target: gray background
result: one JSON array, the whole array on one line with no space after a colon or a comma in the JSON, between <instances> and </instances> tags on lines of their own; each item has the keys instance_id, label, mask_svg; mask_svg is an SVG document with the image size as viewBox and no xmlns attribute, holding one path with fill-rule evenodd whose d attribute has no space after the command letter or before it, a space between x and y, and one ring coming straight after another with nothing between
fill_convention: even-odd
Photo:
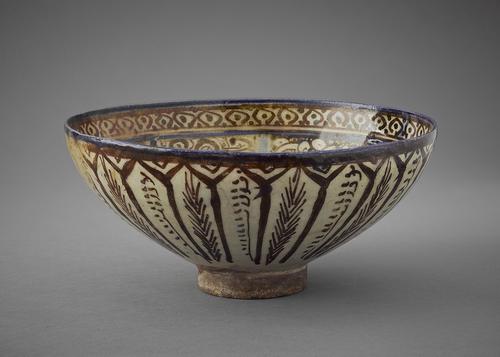
<instances>
[{"instance_id":1,"label":"gray background","mask_svg":"<svg viewBox=\"0 0 500 357\"><path fill-rule=\"evenodd\" d=\"M152 355L219 356L500 356L500 253L499 66L500 7L493 1L455 2L258 2L143 2L42 2L0 1L0 356L147 356ZM309 287L303 294L266 301L234 301L204 295L195 288L195 267L144 239L95 198L77 174L66 151L62 124L69 115L107 106L158 101L231 97L286 97L335 99L390 105L426 113L438 119L440 131L434 155L419 183L393 213L354 241L310 265Z\"/></svg>"}]
</instances>

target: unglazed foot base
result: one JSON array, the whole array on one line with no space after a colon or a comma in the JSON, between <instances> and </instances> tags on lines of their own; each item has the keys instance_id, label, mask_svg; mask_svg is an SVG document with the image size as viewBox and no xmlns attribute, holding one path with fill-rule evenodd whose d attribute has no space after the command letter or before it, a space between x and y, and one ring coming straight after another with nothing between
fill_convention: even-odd
<instances>
[{"instance_id":1,"label":"unglazed foot base","mask_svg":"<svg viewBox=\"0 0 500 357\"><path fill-rule=\"evenodd\" d=\"M276 272L246 272L223 269L216 269L202 266L198 266L198 286L205 293L217 296L238 299L263 299L291 295L299 292L305 289L307 278L307 270L306 266L291 270Z\"/></svg>"}]
</instances>

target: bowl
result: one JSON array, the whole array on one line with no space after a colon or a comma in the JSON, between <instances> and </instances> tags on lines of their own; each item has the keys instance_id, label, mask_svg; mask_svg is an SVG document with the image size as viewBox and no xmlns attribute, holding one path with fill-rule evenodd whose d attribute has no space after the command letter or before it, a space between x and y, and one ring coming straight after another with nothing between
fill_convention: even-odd
<instances>
[{"instance_id":1,"label":"bowl","mask_svg":"<svg viewBox=\"0 0 500 357\"><path fill-rule=\"evenodd\" d=\"M289 295L304 290L306 283L306 267L308 263L346 243L379 220L401 200L422 172L431 153L437 130L436 122L424 115L378 106L319 100L275 100L263 99L177 102L119 107L89 112L71 117L65 126L68 149L78 170L91 188L111 209L152 240L198 267L198 287L211 295L244 299L267 298Z\"/></svg>"}]
</instances>

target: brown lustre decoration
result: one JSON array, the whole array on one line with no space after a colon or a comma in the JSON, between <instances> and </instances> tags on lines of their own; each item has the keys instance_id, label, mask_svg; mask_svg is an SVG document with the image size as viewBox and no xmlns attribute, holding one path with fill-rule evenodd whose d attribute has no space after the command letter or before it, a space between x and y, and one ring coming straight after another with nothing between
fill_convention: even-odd
<instances>
[{"instance_id":1,"label":"brown lustre decoration","mask_svg":"<svg viewBox=\"0 0 500 357\"><path fill-rule=\"evenodd\" d=\"M434 129L432 123L409 113L343 105L321 105L257 103L253 104L196 105L177 107L149 107L84 115L69 121L68 146L78 168L92 189L117 213L156 242L200 267L200 286L203 290L218 295L237 297L270 297L300 291L305 285L305 267L308 262L344 244L381 218L399 202L421 173L431 152L434 138L427 135ZM269 283L278 277L291 283L284 288L270 289ZM241 290L235 287L235 276L249 284ZM261 293L250 292L256 281L263 282ZM228 276L227 271L237 271L240 275ZM362 147L358 155L349 149ZM310 154L307 160L301 158L301 152ZM395 146L387 146L386 142L394 142ZM231 152L243 155L230 157ZM377 152L378 145L386 150Z\"/></svg>"}]
</instances>

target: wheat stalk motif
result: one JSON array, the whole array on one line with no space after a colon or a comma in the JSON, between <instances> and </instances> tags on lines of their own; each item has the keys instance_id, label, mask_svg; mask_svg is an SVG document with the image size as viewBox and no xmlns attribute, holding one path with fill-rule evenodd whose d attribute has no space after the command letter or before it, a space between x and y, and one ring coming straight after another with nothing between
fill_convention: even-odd
<instances>
[{"instance_id":1,"label":"wheat stalk motif","mask_svg":"<svg viewBox=\"0 0 500 357\"><path fill-rule=\"evenodd\" d=\"M314 257L319 257L340 244L346 239L351 236L352 233L358 230L368 222L368 219L372 213L374 213L377 206L385 197L389 190L392 177L391 169L392 167L390 160L387 164L380 182L377 186L367 205L362 208L354 221L350 225L338 238L334 239L325 246L315 251L309 256Z\"/></svg>"},{"instance_id":2,"label":"wheat stalk motif","mask_svg":"<svg viewBox=\"0 0 500 357\"><path fill-rule=\"evenodd\" d=\"M306 201L305 182L300 185L301 170L297 169L293 176L289 178L287 187L285 188L285 192L281 194L280 210L274 226L274 229L266 258L266 264L269 264L277 258L279 254L283 251L286 245L295 234L300 220L300 215L303 211L303 207Z\"/></svg>"},{"instance_id":3,"label":"wheat stalk motif","mask_svg":"<svg viewBox=\"0 0 500 357\"><path fill-rule=\"evenodd\" d=\"M220 261L221 257L221 254L218 243L218 239L212 227L212 223L207 210L207 206L200 194L200 190L201 186L200 182L194 183L193 175L186 173L185 174L185 190L183 193L184 200L183 198L184 207L189 211L189 220L191 221L194 234L200 240L210 256L216 261Z\"/></svg>"},{"instance_id":4,"label":"wheat stalk motif","mask_svg":"<svg viewBox=\"0 0 500 357\"><path fill-rule=\"evenodd\" d=\"M112 173L112 171L105 166L104 160L101 156L101 160L104 170L104 177L106 181L109 188L109 191L113 197L115 203L120 207L123 212L119 212L124 218L128 218L130 223L146 234L154 238L159 241L163 242L163 240L154 232L151 229L135 211L132 206L127 200L125 193L122 191L122 187Z\"/></svg>"},{"instance_id":5,"label":"wheat stalk motif","mask_svg":"<svg viewBox=\"0 0 500 357\"><path fill-rule=\"evenodd\" d=\"M361 172L356 169L354 165L350 165L350 169L344 176L346 180L340 186L344 189L338 193L337 198L334 202L333 208L330 216L328 216L329 221L325 223L320 232L307 247L301 257L303 259L307 259L317 246L321 242L330 235L330 234L347 211L352 202L359 185L358 180L361 179Z\"/></svg>"}]
</instances>

